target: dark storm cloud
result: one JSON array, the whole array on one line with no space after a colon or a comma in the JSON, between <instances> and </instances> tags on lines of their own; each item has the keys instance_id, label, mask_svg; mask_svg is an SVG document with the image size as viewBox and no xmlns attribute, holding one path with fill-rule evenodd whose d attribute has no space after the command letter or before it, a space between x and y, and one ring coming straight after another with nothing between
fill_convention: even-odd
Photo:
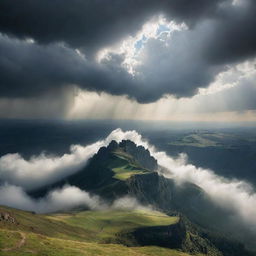
<instances>
[{"instance_id":1,"label":"dark storm cloud","mask_svg":"<svg viewBox=\"0 0 256 256\"><path fill-rule=\"evenodd\" d=\"M231 8L227 6L223 8L222 12L219 13L219 19L217 19L215 25L211 28L212 32L204 43L205 53L209 61L216 64L223 63L229 63L234 61L238 61L255 56L256 52L256 0L241 0L239 6Z\"/></svg>"},{"instance_id":2,"label":"dark storm cloud","mask_svg":"<svg viewBox=\"0 0 256 256\"><path fill-rule=\"evenodd\" d=\"M142 81L144 82L144 87L145 91L148 90L149 94L143 94L143 98L142 101L155 101L163 95L166 94L171 94L177 97L189 97L195 95L197 92L199 87L204 87L211 83L217 74L224 69L224 67L212 65L205 61L201 53L202 43L202 35L207 36L208 27L212 25L207 23L196 27L196 30L175 31L168 39L163 41L155 38L149 39L147 43L141 51L141 59L146 59L137 67L136 71L143 75Z\"/></svg>"},{"instance_id":3,"label":"dark storm cloud","mask_svg":"<svg viewBox=\"0 0 256 256\"><path fill-rule=\"evenodd\" d=\"M126 94L135 97L140 94L140 90L135 88L139 87L129 73L120 66L123 56L111 54L108 61L105 61L101 64L93 61L89 61L83 56L76 51L61 44L55 44L44 46L16 39L12 39L6 36L0 35L0 68L1 72L0 81L0 97L11 97L15 98L22 97L40 96L58 91L66 87L70 87L74 84L88 90L101 91L106 91L115 95Z\"/></svg>"},{"instance_id":4,"label":"dark storm cloud","mask_svg":"<svg viewBox=\"0 0 256 256\"><path fill-rule=\"evenodd\" d=\"M178 97L194 95L198 87L209 83L214 77L218 70L204 63L200 56L200 49L197 39L197 33L195 35L188 30L187 32L180 32L174 33L171 39L173 43L167 46L163 42L158 39L150 39L141 53L141 58L147 57L146 63L139 66L137 70L140 74L134 77L130 74L121 66L124 56L112 53L100 63L87 59L75 50L60 44L44 45L40 45L16 39L12 39L6 36L0 36L0 69L2 73L0 77L1 97L23 98L53 94L57 96L57 91L63 91L63 88L70 88L75 85L85 89L101 92L104 91L116 95L122 95L124 94L141 102L151 102L157 100L163 95L169 93ZM193 45L188 42L194 41ZM162 61L162 56L166 57ZM203 26L202 31L206 30ZM197 32L201 33L201 29Z\"/></svg>"},{"instance_id":5,"label":"dark storm cloud","mask_svg":"<svg viewBox=\"0 0 256 256\"><path fill-rule=\"evenodd\" d=\"M147 19L160 12L166 12L170 17L185 21L192 24L197 20L208 15L213 15L218 8L218 4L227 0L175 0L169 1L165 0L161 1L155 0L75 0L71 1L67 0L18 0L0 0L0 30L5 33L16 36L20 38L31 37L41 43L47 43L63 41L75 47L96 48L114 42L129 33L136 32Z\"/></svg>"},{"instance_id":6,"label":"dark storm cloud","mask_svg":"<svg viewBox=\"0 0 256 256\"><path fill-rule=\"evenodd\" d=\"M241 5L233 5L231 0L176 0L170 1L114 0L108 1L99 0L89 1L75 0L71 2L65 0L23 1L1 0L0 5L0 71L0 97L13 98L36 97L58 91L74 85L83 89L109 93L116 95L126 95L143 103L155 101L166 94L171 94L177 97L189 97L197 93L198 87L206 87L215 79L216 75L225 69L228 63L243 61L254 56L256 47L255 38L255 2L248 0L244 0ZM124 55L110 52L108 57L99 63L92 58L101 47L117 42L122 38L137 32L146 21L160 13L164 13L169 20L186 23L189 29L175 32L166 41L154 38L148 39L140 53L141 61L139 65L135 67L136 76L129 74L123 65ZM29 43L26 38L33 38L35 42ZM85 54L86 58L78 52L76 48Z\"/></svg>"}]
</instances>

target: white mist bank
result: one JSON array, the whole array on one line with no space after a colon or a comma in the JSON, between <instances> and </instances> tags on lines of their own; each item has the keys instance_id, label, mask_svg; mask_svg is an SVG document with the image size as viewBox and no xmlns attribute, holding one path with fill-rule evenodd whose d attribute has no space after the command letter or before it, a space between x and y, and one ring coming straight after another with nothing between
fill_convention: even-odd
<instances>
[{"instance_id":1,"label":"white mist bank","mask_svg":"<svg viewBox=\"0 0 256 256\"><path fill-rule=\"evenodd\" d=\"M138 145L142 145L150 151L151 155L157 159L159 165L165 167L166 171L161 174L168 178L174 179L177 183L190 182L195 184L203 189L211 198L215 203L222 207L231 211L235 217L239 218L243 222L247 223L251 229L255 229L256 225L256 195L253 191L252 187L247 183L243 181L233 180L229 180L215 174L213 171L197 167L188 163L186 155L182 154L175 159L163 152L159 152L135 131L130 131L124 132L120 129L116 129L104 140L95 143L85 147L78 145L71 147L71 153L58 157L50 157L42 155L34 157L27 161L18 154L12 154L6 155L0 158L0 179L14 185L20 186L26 189L35 188L66 176L77 171L86 164L87 160L103 146L107 146L113 139L119 142L122 140L130 140Z\"/></svg>"},{"instance_id":2,"label":"white mist bank","mask_svg":"<svg viewBox=\"0 0 256 256\"><path fill-rule=\"evenodd\" d=\"M52 183L76 172L86 165L88 159L92 157L101 147L106 146L113 140L119 142L123 139L128 139L136 141L137 134L132 131L123 132L119 129L112 131L107 138L87 146L73 145L70 148L70 153L59 156L51 156L43 154L31 157L29 160L24 159L20 154L8 154L0 157L0 180L4 181L10 184L20 186L27 190L33 189Z\"/></svg>"},{"instance_id":3,"label":"white mist bank","mask_svg":"<svg viewBox=\"0 0 256 256\"><path fill-rule=\"evenodd\" d=\"M136 198L129 196L125 196L120 198L116 200L111 204L106 202L97 195L93 195L89 193L74 186L67 185L61 188L50 191L45 197L37 199L31 197L20 187L13 185L7 184L0 186L0 205L4 205L10 207L28 211L33 211L37 213L48 213L62 211L67 211L72 209L76 207L85 207L91 210L104 210L108 209L117 210L153 210L153 208L149 206L144 206L139 203Z\"/></svg>"},{"instance_id":4,"label":"white mist bank","mask_svg":"<svg viewBox=\"0 0 256 256\"><path fill-rule=\"evenodd\" d=\"M101 201L99 197L94 195L91 195L85 191L83 191L76 187L72 186L64 186L63 188L54 190L48 193L44 198L36 199L30 197L26 193L22 188L14 185L7 185L7 184L0 187L0 205L3 205L24 210L30 211L34 211L37 213L46 213L72 209L73 207L83 206L93 210L97 210L105 208L105 204Z\"/></svg>"},{"instance_id":5,"label":"white mist bank","mask_svg":"<svg viewBox=\"0 0 256 256\"><path fill-rule=\"evenodd\" d=\"M179 184L185 182L189 182L195 184L203 189L217 205L230 211L235 219L238 219L247 225L251 230L255 232L256 224L256 195L251 185L243 181L235 180L237 179L230 180L215 174L213 171L201 168L198 168L191 164L187 164L187 155L182 154L176 159L167 156L165 152L154 152L153 154L157 159L160 165L166 168L166 171L162 172L165 177L174 179Z\"/></svg>"}]
</instances>

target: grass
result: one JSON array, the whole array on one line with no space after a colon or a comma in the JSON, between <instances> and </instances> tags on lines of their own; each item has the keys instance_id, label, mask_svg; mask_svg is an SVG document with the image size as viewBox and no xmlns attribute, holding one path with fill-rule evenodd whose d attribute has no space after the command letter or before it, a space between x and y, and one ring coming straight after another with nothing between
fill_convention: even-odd
<instances>
[{"instance_id":1,"label":"grass","mask_svg":"<svg viewBox=\"0 0 256 256\"><path fill-rule=\"evenodd\" d=\"M0 207L0 212L3 211L3 212L7 211L9 213L13 216L15 216L16 224L12 224L0 221L0 229L7 229L13 231L18 230L26 232L30 232L37 233L41 235L49 236L54 237L66 239L70 239L81 240L90 239L91 236L92 235L85 230L81 228L68 225L63 222L59 221L54 221L50 220L47 216L38 214L33 214L32 212L28 212L10 208Z\"/></svg>"},{"instance_id":2,"label":"grass","mask_svg":"<svg viewBox=\"0 0 256 256\"><path fill-rule=\"evenodd\" d=\"M123 181L128 179L129 178L134 175L139 175L147 173L151 172L150 171L146 169L141 167L136 161L134 161L133 157L119 149L114 152L113 153L116 158L115 161L112 161L111 166L109 166L111 169L115 174L113 177L116 179L121 180Z\"/></svg>"},{"instance_id":3,"label":"grass","mask_svg":"<svg viewBox=\"0 0 256 256\"><path fill-rule=\"evenodd\" d=\"M133 175L140 174L144 174L150 172L144 169L139 169L136 167L129 164L123 166L115 168L112 168L112 171L116 174L113 177L120 180L125 180L129 178Z\"/></svg>"},{"instance_id":4,"label":"grass","mask_svg":"<svg viewBox=\"0 0 256 256\"><path fill-rule=\"evenodd\" d=\"M19 233L15 231L3 230L5 229L1 230L0 231L0 248L9 248L13 247L18 243L21 238ZM1 251L0 253L1 255Z\"/></svg>"},{"instance_id":5,"label":"grass","mask_svg":"<svg viewBox=\"0 0 256 256\"><path fill-rule=\"evenodd\" d=\"M179 221L179 217L171 217L156 211L123 211L119 210L109 211L90 211L45 215L40 215L5 207L0 207L0 212L7 212L16 218L16 224L0 221L0 256L26 256L30 255L51 256L91 256L96 255L113 256L117 255L138 256L152 255L157 256L165 255L176 256L187 256L187 254L174 250L151 246L141 247L127 247L121 244L114 244L115 239L117 234L124 232L130 232L140 227L171 225ZM21 238L20 232L24 234L26 238L25 243L19 248L15 248ZM2 251L3 248L11 248L14 247L11 251ZM114 242L106 244L107 240Z\"/></svg>"},{"instance_id":6,"label":"grass","mask_svg":"<svg viewBox=\"0 0 256 256\"><path fill-rule=\"evenodd\" d=\"M179 217L170 217L162 213L155 211L128 211L117 210L113 211L89 211L79 212L74 215L55 215L48 218L55 220L60 220L66 223L66 224L78 227L81 227L87 230L92 234L94 234L94 241L98 241L102 242L107 241L114 241L116 237L116 234L123 232L127 233L137 228L143 227L154 226L172 225L179 221Z\"/></svg>"},{"instance_id":7,"label":"grass","mask_svg":"<svg viewBox=\"0 0 256 256\"><path fill-rule=\"evenodd\" d=\"M5 252L0 252L0 256L30 256L28 255L38 256L96 256L94 255L101 256L147 256L188 256L188 254L183 253L176 250L167 249L156 247L126 247L122 245L114 244L103 244L83 242L76 241L66 240L39 235L32 233L26 233L27 240L23 247L13 251ZM0 232L0 236L2 239L2 232Z\"/></svg>"},{"instance_id":8,"label":"grass","mask_svg":"<svg viewBox=\"0 0 256 256\"><path fill-rule=\"evenodd\" d=\"M208 134L191 134L183 137L174 141L168 143L169 145L180 146L185 146L202 147L217 147L222 145L217 141L215 141L215 138L219 138L218 134L210 134L206 133Z\"/></svg>"}]
</instances>

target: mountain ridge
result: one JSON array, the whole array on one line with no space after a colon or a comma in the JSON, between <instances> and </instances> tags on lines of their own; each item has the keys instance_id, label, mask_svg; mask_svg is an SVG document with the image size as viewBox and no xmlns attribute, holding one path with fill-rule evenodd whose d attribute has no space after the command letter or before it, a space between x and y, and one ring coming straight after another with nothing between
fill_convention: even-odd
<instances>
[{"instance_id":1,"label":"mountain ridge","mask_svg":"<svg viewBox=\"0 0 256 256\"><path fill-rule=\"evenodd\" d=\"M157 172L161 168L156 161L144 147L138 146L130 141L124 140L119 143L113 141L106 147L102 147L88 162L86 166L76 173L52 185L37 191L30 192L33 197L40 197L44 196L52 189L60 188L67 184L74 186L93 194L97 195L110 204L119 198L129 196L136 199L143 205L150 205L156 209L171 215L175 215L186 216L189 229L193 226L197 226L191 230L200 230L200 232L192 233L188 237L183 237L184 242L193 237L199 237L201 242L194 242L200 244L200 248L197 252L205 252L205 241L211 240L215 241L212 237L219 232L219 226L228 220L223 217L226 213L214 204L205 192L195 184L189 183L178 185L174 180L166 178ZM231 255L240 255L236 252L232 251L232 247L236 248L235 243L231 247ZM193 252L194 249L189 249L189 247L183 247L185 251ZM248 255L245 249L241 249L237 252L243 251L243 256ZM233 244L227 239L226 244ZM222 240L225 236L221 240L219 234L217 241ZM217 242L218 247L221 243ZM220 220L218 216L222 216Z\"/></svg>"}]
</instances>

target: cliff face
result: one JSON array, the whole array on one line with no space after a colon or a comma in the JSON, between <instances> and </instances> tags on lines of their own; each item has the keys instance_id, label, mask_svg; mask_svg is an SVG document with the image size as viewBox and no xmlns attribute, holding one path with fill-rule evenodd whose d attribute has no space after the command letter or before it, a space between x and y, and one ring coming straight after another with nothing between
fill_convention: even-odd
<instances>
[{"instance_id":1,"label":"cliff face","mask_svg":"<svg viewBox=\"0 0 256 256\"><path fill-rule=\"evenodd\" d=\"M141 175L137 175L133 176L126 182L129 188L129 192L132 196L136 197L139 201L145 204L149 204L161 209L169 210L173 209L174 195L175 184L174 184L173 180L166 179L162 176L158 175L158 173L154 172L149 174Z\"/></svg>"},{"instance_id":2,"label":"cliff face","mask_svg":"<svg viewBox=\"0 0 256 256\"><path fill-rule=\"evenodd\" d=\"M100 194L101 195L106 198L111 199L128 193L127 183L115 177L115 174L113 170L118 169L127 168L126 173L128 173L127 178L139 173L144 173L156 171L158 167L157 162L150 154L148 150L140 146L138 147L133 142L125 140L118 144L116 141L112 141L107 147L102 147L88 162L86 166L76 173L48 186L30 192L30 195L37 197L45 196L48 191L57 187L61 187L65 184L73 185L85 190ZM113 190L113 193L110 191Z\"/></svg>"},{"instance_id":3,"label":"cliff face","mask_svg":"<svg viewBox=\"0 0 256 256\"><path fill-rule=\"evenodd\" d=\"M60 181L49 186L33 192L31 194L36 197L44 196L48 191L57 187L61 187L66 184L69 184L99 195L109 202L126 195L130 195L134 197L143 204L147 205L149 204L161 210L174 212L177 211L182 212L191 216L197 216L199 212L204 212L207 207L211 209L208 199L200 188L192 184L188 183L178 187L172 179L168 179L160 175L155 171L158 167L157 162L150 154L149 151L140 146L138 148L132 141L123 141L119 144L113 140L108 147L102 147L90 160L87 166L80 171Z\"/></svg>"},{"instance_id":4,"label":"cliff face","mask_svg":"<svg viewBox=\"0 0 256 256\"><path fill-rule=\"evenodd\" d=\"M198 254L202 253L206 255L219 256L223 255L215 246L210 240L201 237L199 233L191 230L182 219L176 224L169 226L162 226L141 228L134 231L133 233L134 239L139 243L137 244L145 246L149 245L153 245L170 248L180 249L187 252L194 254Z\"/></svg>"},{"instance_id":5,"label":"cliff face","mask_svg":"<svg viewBox=\"0 0 256 256\"><path fill-rule=\"evenodd\" d=\"M141 204L150 205L160 210L167 212L180 212L188 216L191 220L209 227L210 220L225 214L221 214L221 210L214 207L211 201L204 192L198 187L192 184L188 183L177 186L173 179L168 179L160 175L155 171L159 168L156 161L147 150L140 146L138 148L132 141L123 141L119 144L113 140L108 147L102 147L90 160L87 165L78 172L62 180L47 187L42 188L36 191L31 192L31 196L38 197L45 196L49 190L68 184L75 186L92 193L97 194L107 201L111 202L118 198L128 195L135 197Z\"/></svg>"},{"instance_id":6,"label":"cliff face","mask_svg":"<svg viewBox=\"0 0 256 256\"><path fill-rule=\"evenodd\" d=\"M127 153L133 157L135 161L137 161L140 165L146 169L153 171L156 171L158 167L157 160L153 158L150 154L150 152L142 146L137 146L132 142L128 140L123 140L119 145L120 148L124 150L123 151Z\"/></svg>"}]
</instances>

